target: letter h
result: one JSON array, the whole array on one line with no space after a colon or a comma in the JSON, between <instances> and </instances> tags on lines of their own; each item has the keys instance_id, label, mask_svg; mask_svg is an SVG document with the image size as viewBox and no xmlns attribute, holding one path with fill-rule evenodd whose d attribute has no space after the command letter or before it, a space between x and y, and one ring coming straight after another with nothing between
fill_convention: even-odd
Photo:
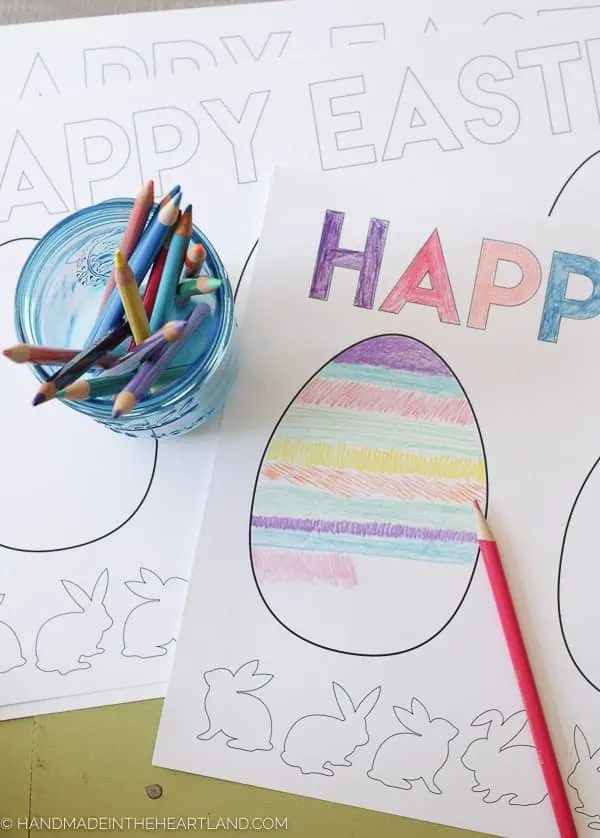
<instances>
[{"instance_id":1,"label":"letter h","mask_svg":"<svg viewBox=\"0 0 600 838\"><path fill-rule=\"evenodd\" d=\"M373 306L389 222L371 218L369 225L364 251L354 251L340 248L339 244L345 213L326 210L318 253L309 295L313 299L328 300L335 267L346 268L359 271L359 277L354 302L354 306L372 309Z\"/></svg>"}]
</instances>

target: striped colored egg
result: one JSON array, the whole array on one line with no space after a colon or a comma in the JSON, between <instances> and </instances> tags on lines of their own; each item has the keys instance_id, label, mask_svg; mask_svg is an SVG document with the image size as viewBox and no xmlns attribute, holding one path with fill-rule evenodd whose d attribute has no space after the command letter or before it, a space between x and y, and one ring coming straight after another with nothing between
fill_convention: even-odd
<instances>
[{"instance_id":1,"label":"striped colored egg","mask_svg":"<svg viewBox=\"0 0 600 838\"><path fill-rule=\"evenodd\" d=\"M456 375L433 349L413 337L383 334L357 343L331 359L301 388L280 419L263 454L256 481L250 523L251 558L255 580L266 606L283 626L306 641L325 648L358 655L385 655L403 653L429 642L447 626L460 608L470 585L478 555L472 501L487 505L487 476L483 444L472 406Z\"/></svg>"}]
</instances>

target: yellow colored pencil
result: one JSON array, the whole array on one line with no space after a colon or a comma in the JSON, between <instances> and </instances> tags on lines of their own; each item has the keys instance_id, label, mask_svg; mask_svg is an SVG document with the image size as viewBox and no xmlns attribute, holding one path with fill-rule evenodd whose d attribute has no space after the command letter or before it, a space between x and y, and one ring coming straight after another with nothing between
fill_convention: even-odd
<instances>
[{"instance_id":1,"label":"yellow colored pencil","mask_svg":"<svg viewBox=\"0 0 600 838\"><path fill-rule=\"evenodd\" d=\"M134 340L137 346L151 335L150 327L143 303L134 275L120 249L117 249L115 255L115 283L122 301L124 310Z\"/></svg>"}]
</instances>

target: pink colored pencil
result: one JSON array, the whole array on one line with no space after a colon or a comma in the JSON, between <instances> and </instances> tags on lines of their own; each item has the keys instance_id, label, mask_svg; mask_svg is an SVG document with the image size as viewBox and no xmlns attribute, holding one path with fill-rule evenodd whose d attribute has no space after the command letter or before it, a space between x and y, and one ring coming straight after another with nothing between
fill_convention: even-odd
<instances>
[{"instance_id":1,"label":"pink colored pencil","mask_svg":"<svg viewBox=\"0 0 600 838\"><path fill-rule=\"evenodd\" d=\"M33 364L53 366L61 366L81 354L81 349L65 349L26 344L18 344L1 351L5 357L18 364ZM118 358L107 353L105 356L101 357L95 362L94 367L99 367L103 369L108 369L116 363Z\"/></svg>"},{"instance_id":2,"label":"pink colored pencil","mask_svg":"<svg viewBox=\"0 0 600 838\"><path fill-rule=\"evenodd\" d=\"M126 226L121 243L119 248L125 259L129 259L144 229L154 202L154 180L149 180L140 190L137 196ZM102 298L99 310L102 310L115 285L115 278L113 269Z\"/></svg>"},{"instance_id":3,"label":"pink colored pencil","mask_svg":"<svg viewBox=\"0 0 600 838\"><path fill-rule=\"evenodd\" d=\"M495 538L477 502L475 504L478 540L511 659L527 714L538 757L561 838L577 838L577 832L569 800L566 792L530 664Z\"/></svg>"}]
</instances>

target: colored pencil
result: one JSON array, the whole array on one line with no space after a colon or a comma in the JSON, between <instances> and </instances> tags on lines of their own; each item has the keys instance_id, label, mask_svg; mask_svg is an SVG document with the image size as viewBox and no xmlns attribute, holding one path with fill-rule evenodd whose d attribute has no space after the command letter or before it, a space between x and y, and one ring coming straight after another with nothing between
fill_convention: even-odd
<instances>
[{"instance_id":1,"label":"colored pencil","mask_svg":"<svg viewBox=\"0 0 600 838\"><path fill-rule=\"evenodd\" d=\"M121 343L131 335L129 324L124 319L110 332L87 349L81 352L62 367L47 381L43 383L33 400L33 405L36 406L55 397L57 392L75 381L95 363L98 359L117 347Z\"/></svg>"},{"instance_id":2,"label":"colored pencil","mask_svg":"<svg viewBox=\"0 0 600 838\"><path fill-rule=\"evenodd\" d=\"M537 689L503 567L496 541L478 504L475 501L475 511L477 523L477 536L509 652L529 721L539 760L561 838L578 838L570 804L562 780L561 774Z\"/></svg>"},{"instance_id":3,"label":"colored pencil","mask_svg":"<svg viewBox=\"0 0 600 838\"><path fill-rule=\"evenodd\" d=\"M78 401L105 396L116 395L126 386L131 378L130 374L115 375L105 378L82 379L57 392L56 397L74 401ZM167 370L158 378L156 384L162 386L170 384L187 371L189 365L180 365Z\"/></svg>"},{"instance_id":4,"label":"colored pencil","mask_svg":"<svg viewBox=\"0 0 600 838\"><path fill-rule=\"evenodd\" d=\"M136 374L126 388L120 392L115 400L113 408L113 416L118 417L126 414L133 410L139 401L144 395L157 381L159 377L167 368L183 347L194 335L202 323L211 313L211 307L205 303L198 303L189 317L180 339L166 348L158 357L153 356L142 364Z\"/></svg>"},{"instance_id":5,"label":"colored pencil","mask_svg":"<svg viewBox=\"0 0 600 838\"><path fill-rule=\"evenodd\" d=\"M154 203L154 180L149 180L140 190L136 198L124 232L120 247L125 259L129 259L141 236ZM99 311L103 308L115 286L115 273L113 268L101 301Z\"/></svg>"},{"instance_id":6,"label":"colored pencil","mask_svg":"<svg viewBox=\"0 0 600 838\"><path fill-rule=\"evenodd\" d=\"M50 366L62 366L80 354L82 350L70 349L63 349L27 344L18 344L3 350L2 354L14 363L21 364L27 363ZM96 360L94 367L108 369L116 363L118 357L108 354Z\"/></svg>"},{"instance_id":7,"label":"colored pencil","mask_svg":"<svg viewBox=\"0 0 600 838\"><path fill-rule=\"evenodd\" d=\"M136 346L118 359L112 367L99 375L98 379L134 371L148 357L159 352L172 342L178 340L186 325L186 320L175 320L168 323L140 344Z\"/></svg>"},{"instance_id":8,"label":"colored pencil","mask_svg":"<svg viewBox=\"0 0 600 838\"><path fill-rule=\"evenodd\" d=\"M169 231L178 217L178 208L182 196L179 195L170 199L158 213L155 221L146 228L129 261L129 265L135 278L136 284L140 285L160 250ZM84 346L86 348L111 331L118 324L124 313L123 305L117 289L115 287L99 316Z\"/></svg>"},{"instance_id":9,"label":"colored pencil","mask_svg":"<svg viewBox=\"0 0 600 838\"><path fill-rule=\"evenodd\" d=\"M183 213L174 232L168 251L150 322L151 331L154 331L164 323L168 314L170 304L174 302L175 290L180 279L192 230L192 209L189 205Z\"/></svg>"},{"instance_id":10,"label":"colored pencil","mask_svg":"<svg viewBox=\"0 0 600 838\"><path fill-rule=\"evenodd\" d=\"M146 316L150 320L161 279L167 254L173 232L173 228L168 235L161 249L152 266L150 274L143 295L143 304ZM132 339L127 351L132 350L135 346L135 340Z\"/></svg>"},{"instance_id":11,"label":"colored pencil","mask_svg":"<svg viewBox=\"0 0 600 838\"><path fill-rule=\"evenodd\" d=\"M206 251L204 247L201 243L195 243L189 250L185 258L185 277L193 277L204 263L206 256Z\"/></svg>"},{"instance_id":12,"label":"colored pencil","mask_svg":"<svg viewBox=\"0 0 600 838\"><path fill-rule=\"evenodd\" d=\"M149 226L155 221L157 216L159 212L171 199L176 197L181 191L181 186L177 183L161 200L156 207L152 213L149 220L148 225Z\"/></svg>"},{"instance_id":13,"label":"colored pencil","mask_svg":"<svg viewBox=\"0 0 600 838\"><path fill-rule=\"evenodd\" d=\"M181 282L177 288L177 296L182 297L189 297L198 294L202 294L209 293L219 288L222 284L221 279L204 276L199 277Z\"/></svg>"},{"instance_id":14,"label":"colored pencil","mask_svg":"<svg viewBox=\"0 0 600 838\"><path fill-rule=\"evenodd\" d=\"M117 249L115 256L115 283L120 295L124 309L135 342L138 346L151 335L150 328L138 287L131 269L121 251Z\"/></svg>"}]
</instances>

